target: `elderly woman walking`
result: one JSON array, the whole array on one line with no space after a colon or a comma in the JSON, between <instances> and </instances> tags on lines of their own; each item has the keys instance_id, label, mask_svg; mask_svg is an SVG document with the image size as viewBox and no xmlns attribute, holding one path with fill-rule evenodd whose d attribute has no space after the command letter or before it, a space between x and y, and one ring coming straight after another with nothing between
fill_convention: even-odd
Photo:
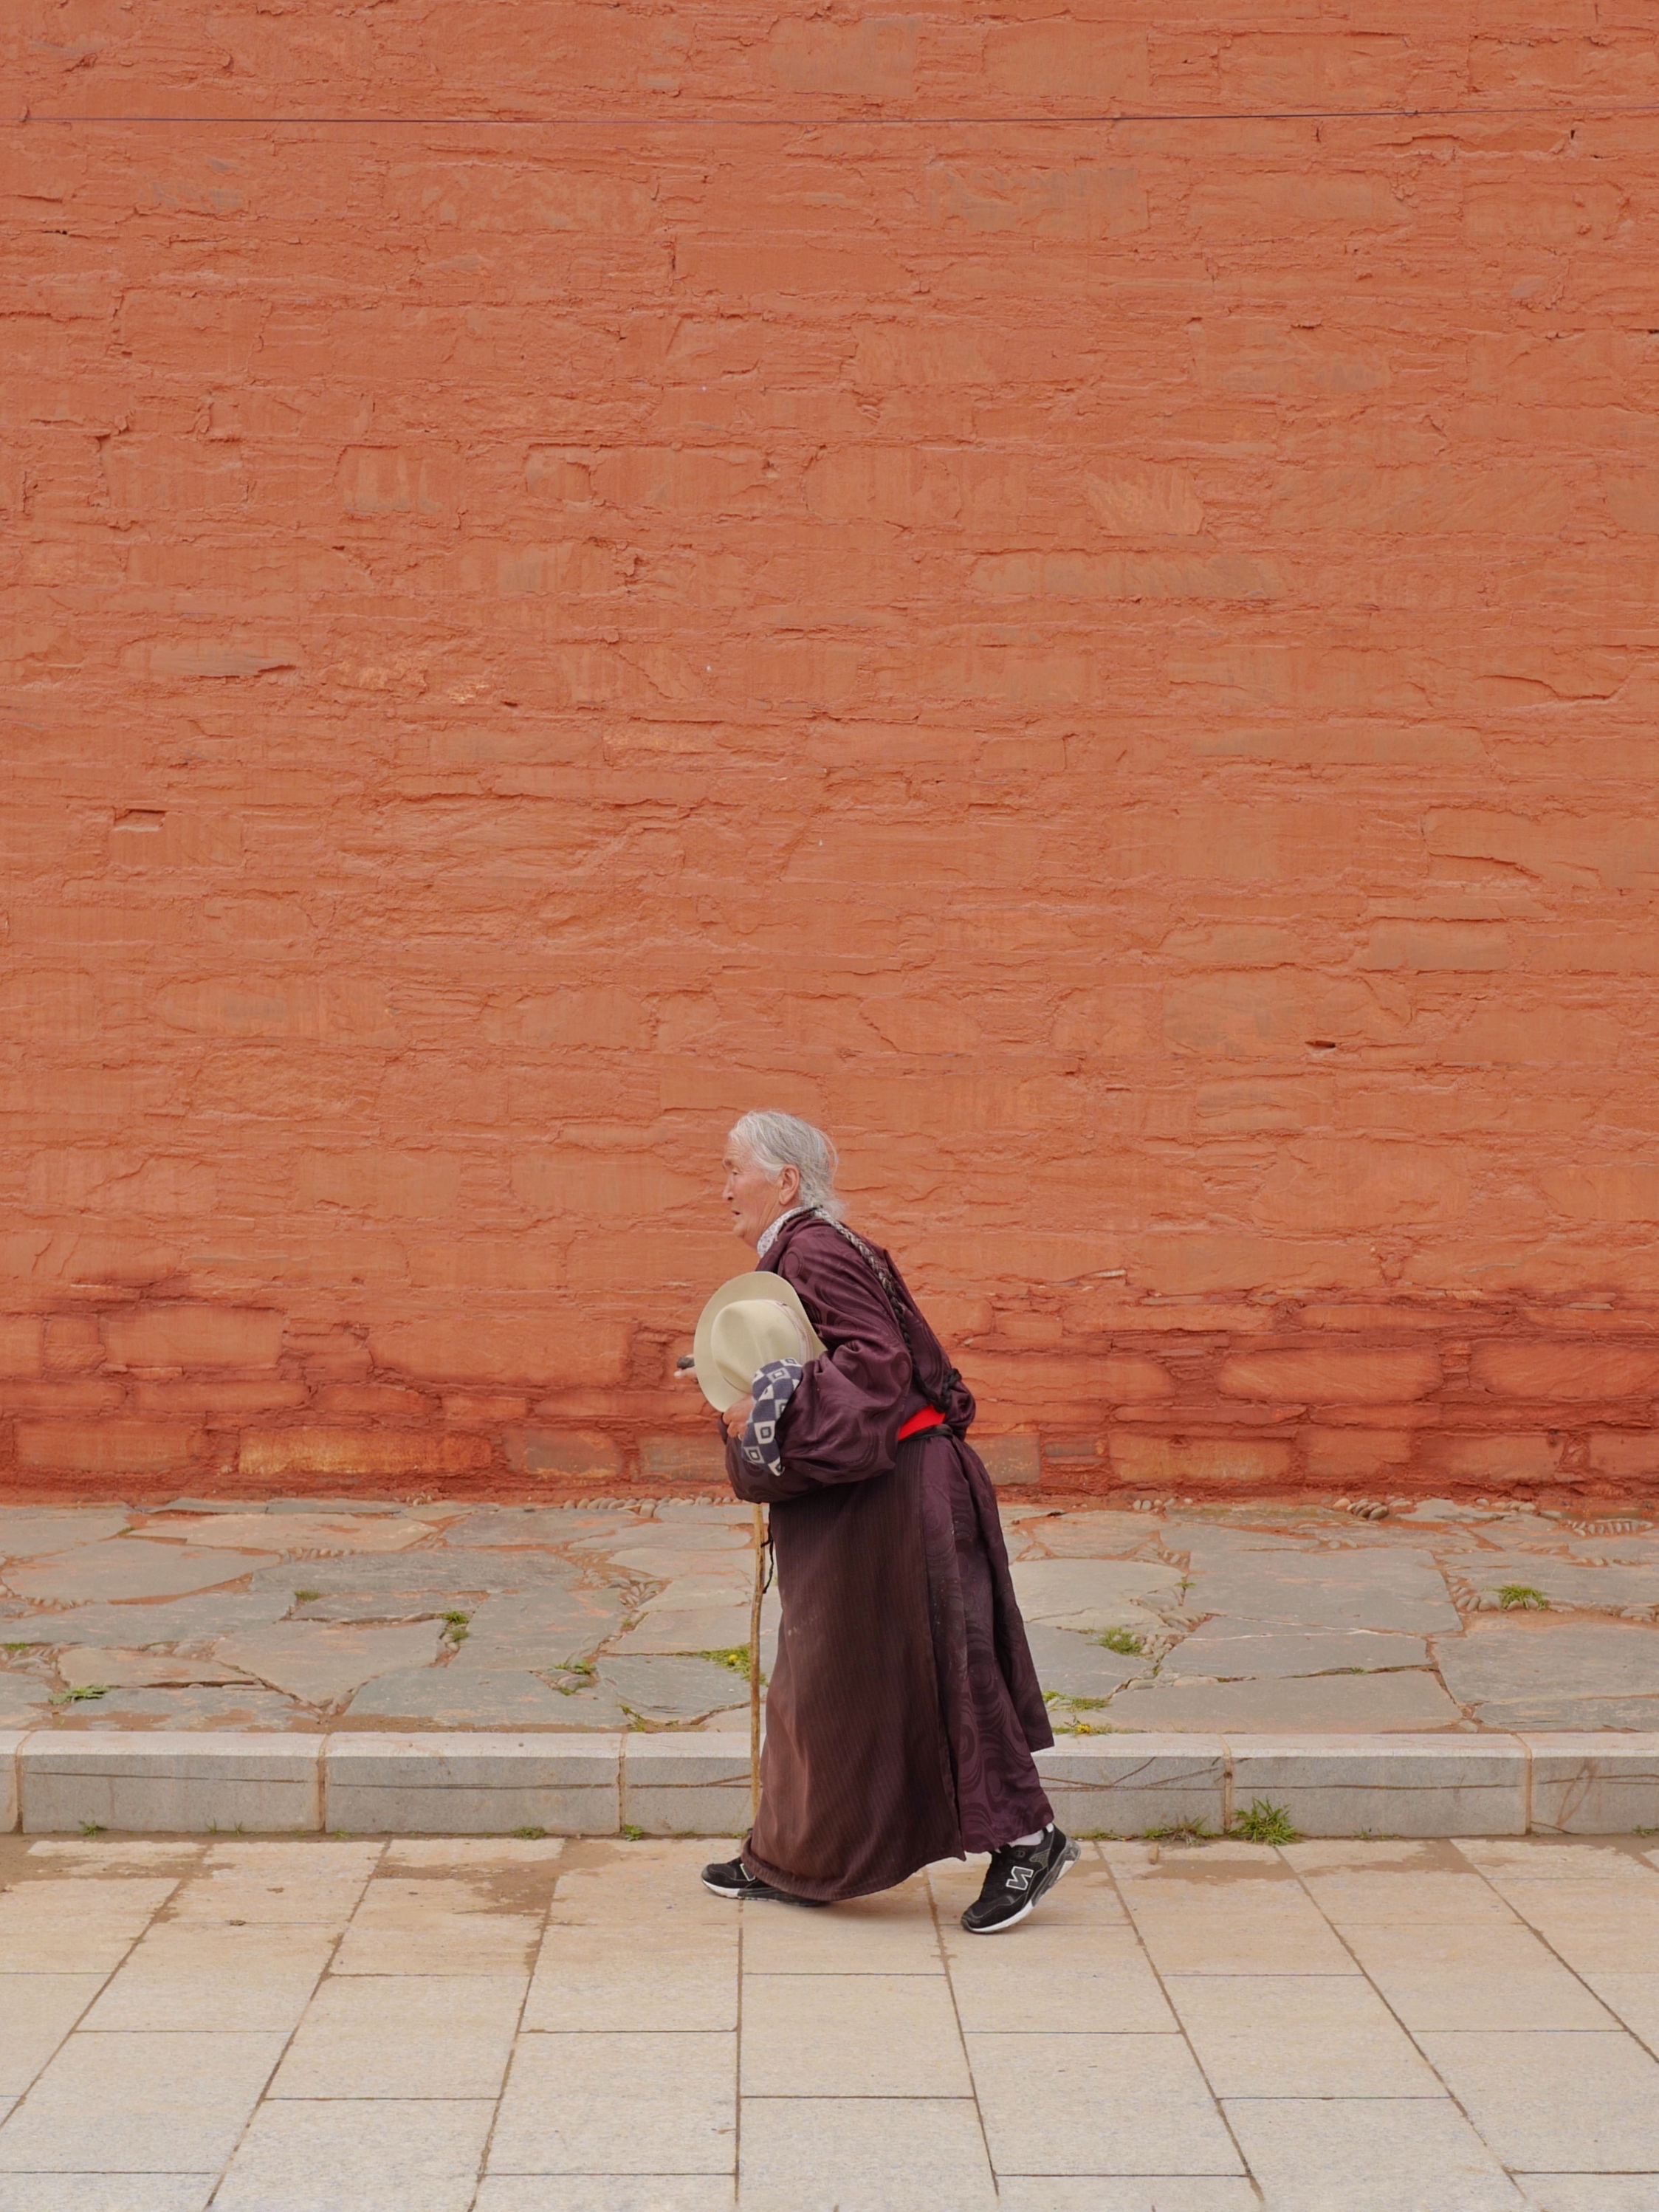
<instances>
[{"instance_id":1,"label":"elderly woman walking","mask_svg":"<svg viewBox=\"0 0 1659 2212\"><path fill-rule=\"evenodd\" d=\"M765 1359L749 1389L723 1413L730 1480L740 1498L769 1505L782 1607L780 1644L769 1692L759 1814L738 1859L705 1869L705 1885L721 1896L825 1904L880 1891L939 1857L990 1852L982 1894L962 1917L970 1933L999 1933L1022 1922L1079 1854L1056 1826L1031 1753L1054 1741L1012 1588L992 1484L965 1439L975 1405L887 1254L842 1226L833 1187L836 1151L824 1133L788 1114L755 1111L738 1121L727 1141L725 1193L736 1233L756 1248L757 1266L791 1285L823 1347L822 1356Z\"/></svg>"}]
</instances>

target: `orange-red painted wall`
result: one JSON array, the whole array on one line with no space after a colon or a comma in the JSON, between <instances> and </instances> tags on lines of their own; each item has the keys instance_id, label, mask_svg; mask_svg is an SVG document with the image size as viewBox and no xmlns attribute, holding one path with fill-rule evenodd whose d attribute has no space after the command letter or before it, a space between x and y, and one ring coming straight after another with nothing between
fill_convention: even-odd
<instances>
[{"instance_id":1,"label":"orange-red painted wall","mask_svg":"<svg viewBox=\"0 0 1659 2212\"><path fill-rule=\"evenodd\" d=\"M5 58L5 596L3 1448L13 1488L448 1487L695 1473L707 1432L665 1371L708 1287L744 1261L720 1224L715 1158L734 1110L778 1102L825 1121L842 1142L855 1219L897 1247L980 1390L1004 1475L1147 1488L1635 1484L1659 1471L1654 730L1659 693L1659 133L1648 11L1540 5L852 11L529 5L21 5Z\"/></svg>"}]
</instances>

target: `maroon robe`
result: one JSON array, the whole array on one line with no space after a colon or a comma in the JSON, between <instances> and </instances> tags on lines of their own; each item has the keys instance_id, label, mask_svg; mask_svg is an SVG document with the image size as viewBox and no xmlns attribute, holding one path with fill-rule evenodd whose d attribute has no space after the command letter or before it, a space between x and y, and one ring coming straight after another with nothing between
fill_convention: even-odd
<instances>
[{"instance_id":1,"label":"maroon robe","mask_svg":"<svg viewBox=\"0 0 1659 2212\"><path fill-rule=\"evenodd\" d=\"M794 1285L828 1354L807 1364L780 1426L783 1474L774 1478L728 1445L729 1479L740 1498L769 1504L781 1601L781 1636L769 1689L760 1811L743 1855L750 1871L781 1888L819 1901L849 1899L889 1887L933 1860L993 1848L1044 1826L1053 1815L1030 1753L1054 1741L1012 1583L994 1490L982 1464L963 1439L975 1404L884 1251L908 1321L909 1346L870 1263L827 1224L805 1213L785 1222L763 1264ZM948 1422L898 1443L897 1429L933 1397L945 1402Z\"/></svg>"}]
</instances>

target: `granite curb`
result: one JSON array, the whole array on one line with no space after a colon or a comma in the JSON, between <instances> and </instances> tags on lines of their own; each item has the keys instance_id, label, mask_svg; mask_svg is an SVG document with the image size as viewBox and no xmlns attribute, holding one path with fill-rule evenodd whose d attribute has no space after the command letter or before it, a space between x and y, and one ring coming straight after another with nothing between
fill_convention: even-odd
<instances>
[{"instance_id":1,"label":"granite curb","mask_svg":"<svg viewBox=\"0 0 1659 2212\"><path fill-rule=\"evenodd\" d=\"M485 1733L404 1735L112 1734L0 1731L0 1830L13 1832L342 1834L740 1835L748 1823L748 1745L746 1735ZM1189 1735L1125 1734L1065 1740L1037 1757L1061 1824L1075 1834L1135 1836L1195 1828L1222 1834L1257 1801L1279 1808L1304 1836L1604 1835L1659 1831L1659 1732L1590 1735Z\"/></svg>"}]
</instances>

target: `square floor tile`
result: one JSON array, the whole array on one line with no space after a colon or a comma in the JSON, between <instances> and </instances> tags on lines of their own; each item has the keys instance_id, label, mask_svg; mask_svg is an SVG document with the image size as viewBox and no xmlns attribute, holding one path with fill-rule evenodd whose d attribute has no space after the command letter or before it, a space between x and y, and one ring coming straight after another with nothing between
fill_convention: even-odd
<instances>
[{"instance_id":1,"label":"square floor tile","mask_svg":"<svg viewBox=\"0 0 1659 2212\"><path fill-rule=\"evenodd\" d=\"M85 2022L93 2030L289 2031L296 2024L330 1957L335 1939L331 1931L307 1924L186 1924L169 1920L153 1923L105 1988Z\"/></svg>"},{"instance_id":2,"label":"square floor tile","mask_svg":"<svg viewBox=\"0 0 1659 2212\"><path fill-rule=\"evenodd\" d=\"M1650 2173L1616 2175L1580 2174L1553 2175L1518 2173L1514 2177L1531 2212L1652 2212L1659 2203L1659 2170Z\"/></svg>"},{"instance_id":3,"label":"square floor tile","mask_svg":"<svg viewBox=\"0 0 1659 2212\"><path fill-rule=\"evenodd\" d=\"M598 2020L617 2030L732 2030L737 2027L738 2002L738 1912L728 1905L729 1926L719 1929L661 1929L648 1920L632 1930L549 1925L541 1942L523 2022L527 2030L569 2033Z\"/></svg>"},{"instance_id":4,"label":"square floor tile","mask_svg":"<svg viewBox=\"0 0 1659 2212\"><path fill-rule=\"evenodd\" d=\"M948 1935L945 1946L951 1978L964 2030L989 2033L1097 2032L1176 2033L1178 2025L1133 1929L1125 1924L1060 1929L1043 1920L1033 1920L1008 1941L971 1936L957 1929Z\"/></svg>"},{"instance_id":5,"label":"square floor tile","mask_svg":"<svg viewBox=\"0 0 1659 2212\"><path fill-rule=\"evenodd\" d=\"M1618 2022L1626 2027L1651 2050L1659 2048L1659 1972L1650 1970L1636 1972L1588 1972L1583 1978L1590 1990ZM1532 2025L1525 2021L1511 2021L1492 2024L1510 2027ZM1577 2023L1552 2021L1549 2025L1568 2026ZM1606 2027L1613 2023L1605 2018L1597 2024Z\"/></svg>"},{"instance_id":6,"label":"square floor tile","mask_svg":"<svg viewBox=\"0 0 1659 2212\"><path fill-rule=\"evenodd\" d=\"M1510 1891L1522 1920L1536 1930L1575 1973L1659 1970L1659 1915L1635 1909L1619 1895L1601 1887L1589 1897L1569 1893L1565 1884L1537 1882Z\"/></svg>"},{"instance_id":7,"label":"square floor tile","mask_svg":"<svg viewBox=\"0 0 1659 2212\"><path fill-rule=\"evenodd\" d=\"M214 2212L468 2212L495 2106L489 2100L268 2102L256 2114L213 2201Z\"/></svg>"},{"instance_id":8,"label":"square floor tile","mask_svg":"<svg viewBox=\"0 0 1659 2212\"><path fill-rule=\"evenodd\" d=\"M172 1910L180 1922L234 1921L246 1924L308 1923L337 1929L349 1917L380 1856L380 1844L300 1841L283 1843L227 1841L213 1845L199 1870L181 1886Z\"/></svg>"},{"instance_id":9,"label":"square floor tile","mask_svg":"<svg viewBox=\"0 0 1659 2212\"><path fill-rule=\"evenodd\" d=\"M1372 1981L1408 2029L1607 2029L1615 2023L1583 1982L1559 1962L1534 1932L1523 1925L1479 1924L1464 1929L1435 1922L1423 1924L1368 1923L1349 1929L1348 1941Z\"/></svg>"},{"instance_id":10,"label":"square floor tile","mask_svg":"<svg viewBox=\"0 0 1659 2212\"><path fill-rule=\"evenodd\" d=\"M526 2034L517 2043L488 2164L490 2173L647 2174L731 2172L736 2154L736 2036L729 2033L592 2033L583 2034Z\"/></svg>"},{"instance_id":11,"label":"square floor tile","mask_svg":"<svg viewBox=\"0 0 1659 2212\"><path fill-rule=\"evenodd\" d=\"M1377 1921L1416 1924L1438 1921L1462 1927L1476 1923L1509 1923L1516 1917L1504 1899L1478 1873L1407 1869L1367 1870L1358 1867L1326 1874L1310 1871L1304 1875L1308 1891L1322 1913L1339 1929Z\"/></svg>"},{"instance_id":12,"label":"square floor tile","mask_svg":"<svg viewBox=\"0 0 1659 2212\"><path fill-rule=\"evenodd\" d=\"M492 2099L501 2094L526 1989L522 1978L361 1977L333 1978L321 1986L295 2033L268 2094L276 2099Z\"/></svg>"},{"instance_id":13,"label":"square floor tile","mask_svg":"<svg viewBox=\"0 0 1659 2212\"><path fill-rule=\"evenodd\" d=\"M134 1879L51 1880L21 1883L0 1894L0 1960L8 1974L59 1973L107 1975L117 1967L176 1887L173 1880Z\"/></svg>"},{"instance_id":14,"label":"square floor tile","mask_svg":"<svg viewBox=\"0 0 1659 2212\"><path fill-rule=\"evenodd\" d=\"M1525 1838L1459 1838L1454 1846L1459 1855L1498 1883L1509 1880L1610 1881L1642 1890L1652 1880L1652 1871L1639 1855L1633 1855L1610 1838L1604 1842L1588 1838L1574 1842L1534 1837Z\"/></svg>"},{"instance_id":15,"label":"square floor tile","mask_svg":"<svg viewBox=\"0 0 1659 2212\"><path fill-rule=\"evenodd\" d=\"M79 2033L71 2035L0 2130L0 2172L154 2172L217 2170L228 2159L281 2053L283 2038L275 2033Z\"/></svg>"},{"instance_id":16,"label":"square floor tile","mask_svg":"<svg viewBox=\"0 0 1659 2212\"><path fill-rule=\"evenodd\" d=\"M539 1948L524 2021L526 2028L564 2033L600 2020L615 2030L730 2030L737 2025L739 1945L743 1915L732 1903L710 1896L696 1877L708 1848L699 1842L695 1858L678 1844L653 1842L630 1845L622 1863L562 1872Z\"/></svg>"},{"instance_id":17,"label":"square floor tile","mask_svg":"<svg viewBox=\"0 0 1659 2212\"><path fill-rule=\"evenodd\" d=\"M483 2181L476 2203L476 2212L734 2212L733 2180L726 2175L619 2177L611 2176L494 2176Z\"/></svg>"},{"instance_id":18,"label":"square floor tile","mask_svg":"<svg viewBox=\"0 0 1659 2212\"><path fill-rule=\"evenodd\" d=\"M997 2199L977 2116L968 2100L744 2099L740 2212L995 2212Z\"/></svg>"},{"instance_id":19,"label":"square floor tile","mask_svg":"<svg viewBox=\"0 0 1659 2212\"><path fill-rule=\"evenodd\" d=\"M542 1928L541 1915L501 1911L497 1899L483 1881L435 1876L425 1879L380 1878L368 1884L340 1944L332 1968L334 1974L493 1976L529 1973Z\"/></svg>"},{"instance_id":20,"label":"square floor tile","mask_svg":"<svg viewBox=\"0 0 1659 2212\"><path fill-rule=\"evenodd\" d=\"M1436 2096L1441 2085L1375 1991L1364 1980L1337 1977L1191 1977L1171 1981L1170 1995L1212 2090L1218 2097L1358 2097Z\"/></svg>"},{"instance_id":21,"label":"square floor tile","mask_svg":"<svg viewBox=\"0 0 1659 2212\"><path fill-rule=\"evenodd\" d=\"M1201 2075L1182 2039L1161 2034L972 2034L966 2041L994 2166L999 2174L1224 2174L1239 2172L1241 2165Z\"/></svg>"},{"instance_id":22,"label":"square floor tile","mask_svg":"<svg viewBox=\"0 0 1659 2212\"><path fill-rule=\"evenodd\" d=\"M1083 2178L1004 2177L1000 2187L1000 2212L1261 2212L1261 2201L1247 2179L1219 2177L1090 2177Z\"/></svg>"},{"instance_id":23,"label":"square floor tile","mask_svg":"<svg viewBox=\"0 0 1659 2212\"><path fill-rule=\"evenodd\" d=\"M1159 1974L1297 1973L1358 1975L1359 1970L1336 1934L1308 1899L1287 1886L1231 1882L1224 1891L1218 1888L1186 1896L1148 1895L1139 1884L1127 1892L1130 1912Z\"/></svg>"},{"instance_id":24,"label":"square floor tile","mask_svg":"<svg viewBox=\"0 0 1659 2212\"><path fill-rule=\"evenodd\" d=\"M217 2179L214 2174L137 2174L36 2173L0 2175L0 2212L205 2212Z\"/></svg>"},{"instance_id":25,"label":"square floor tile","mask_svg":"<svg viewBox=\"0 0 1659 2212\"><path fill-rule=\"evenodd\" d=\"M1224 2109L1271 2212L1522 2212L1522 2200L1495 2158L1449 2098L1410 2100L1230 2100Z\"/></svg>"},{"instance_id":26,"label":"square floor tile","mask_svg":"<svg viewBox=\"0 0 1659 2212\"><path fill-rule=\"evenodd\" d=\"M1536 2172L1640 2172L1659 2167L1659 2064L1626 2033L1433 2032L1418 2037L1425 2052L1498 2156L1512 2169Z\"/></svg>"},{"instance_id":27,"label":"square floor tile","mask_svg":"<svg viewBox=\"0 0 1659 2212\"><path fill-rule=\"evenodd\" d=\"M0 1973L0 2098L21 2097L94 2000L104 1982L100 1975Z\"/></svg>"},{"instance_id":28,"label":"square floor tile","mask_svg":"<svg viewBox=\"0 0 1659 2212\"><path fill-rule=\"evenodd\" d=\"M744 1973L741 2087L744 2096L967 2097L971 2088L950 1987L944 1978L898 1975L787 1975Z\"/></svg>"},{"instance_id":29,"label":"square floor tile","mask_svg":"<svg viewBox=\"0 0 1659 2212\"><path fill-rule=\"evenodd\" d=\"M765 1904L744 1908L744 1960L745 1973L847 1973L857 1972L941 1974L943 1970L927 1877L918 1875L896 1888L874 1896L816 1910Z\"/></svg>"}]
</instances>

